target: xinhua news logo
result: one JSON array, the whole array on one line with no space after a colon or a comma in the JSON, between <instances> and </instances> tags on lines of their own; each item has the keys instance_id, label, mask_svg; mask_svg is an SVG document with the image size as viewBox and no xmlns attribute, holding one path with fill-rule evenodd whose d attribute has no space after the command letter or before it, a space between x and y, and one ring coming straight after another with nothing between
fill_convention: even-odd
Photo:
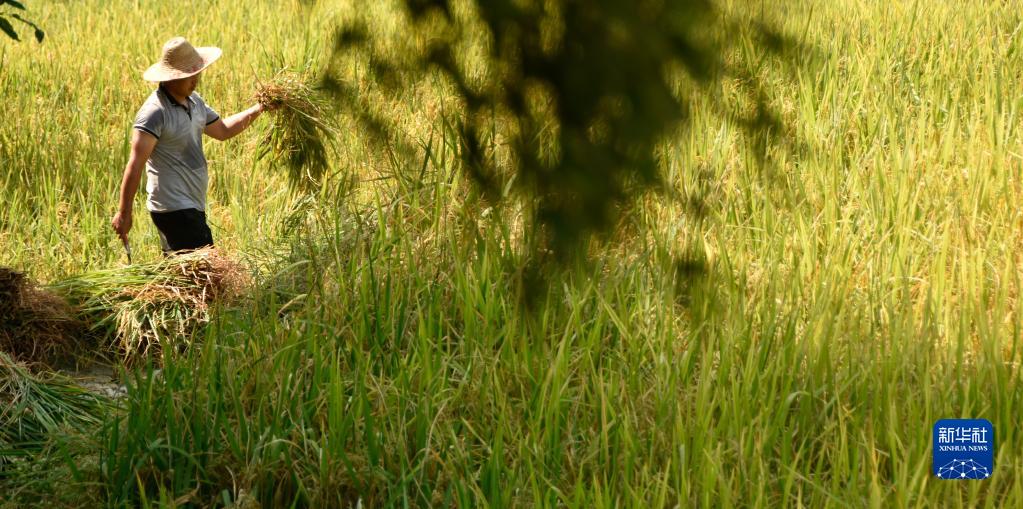
<instances>
[{"instance_id":1,"label":"xinhua news logo","mask_svg":"<svg viewBox=\"0 0 1023 509\"><path fill-rule=\"evenodd\" d=\"M995 439L993 425L987 419L943 419L936 422L933 429L932 468L935 475L942 479L985 479L992 475Z\"/></svg>"}]
</instances>

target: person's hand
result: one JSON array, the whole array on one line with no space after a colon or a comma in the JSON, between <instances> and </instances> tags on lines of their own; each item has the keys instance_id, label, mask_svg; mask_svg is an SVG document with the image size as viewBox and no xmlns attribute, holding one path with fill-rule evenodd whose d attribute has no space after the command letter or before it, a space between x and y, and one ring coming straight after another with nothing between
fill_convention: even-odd
<instances>
[{"instance_id":1,"label":"person's hand","mask_svg":"<svg viewBox=\"0 0 1023 509\"><path fill-rule=\"evenodd\" d=\"M132 216L130 212L129 213L117 212L114 217L111 224L114 230L123 241L126 242L128 234L132 227Z\"/></svg>"},{"instance_id":2,"label":"person's hand","mask_svg":"<svg viewBox=\"0 0 1023 509\"><path fill-rule=\"evenodd\" d=\"M268 111L272 111L281 108L281 103L267 103L265 104L261 102L257 104L259 112Z\"/></svg>"}]
</instances>

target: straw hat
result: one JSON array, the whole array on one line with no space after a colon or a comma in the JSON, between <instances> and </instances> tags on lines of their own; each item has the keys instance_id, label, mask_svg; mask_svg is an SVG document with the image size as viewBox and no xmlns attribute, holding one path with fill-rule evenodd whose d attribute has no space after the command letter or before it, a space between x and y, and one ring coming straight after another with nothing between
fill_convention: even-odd
<instances>
[{"instance_id":1,"label":"straw hat","mask_svg":"<svg viewBox=\"0 0 1023 509\"><path fill-rule=\"evenodd\" d=\"M160 60L148 68L143 75L143 79L150 82L161 82L184 78L197 74L217 60L222 55L222 49L215 47L204 47L194 48L184 37L174 37L165 43Z\"/></svg>"}]
</instances>

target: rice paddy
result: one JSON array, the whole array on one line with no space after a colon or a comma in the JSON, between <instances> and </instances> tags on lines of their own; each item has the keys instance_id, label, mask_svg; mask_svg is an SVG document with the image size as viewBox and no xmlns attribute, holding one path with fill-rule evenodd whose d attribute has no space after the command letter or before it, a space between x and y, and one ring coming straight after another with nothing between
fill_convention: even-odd
<instances>
[{"instance_id":1,"label":"rice paddy","mask_svg":"<svg viewBox=\"0 0 1023 509\"><path fill-rule=\"evenodd\" d=\"M359 20L384 42L378 54L402 56L423 45L390 2L256 1L26 2L33 21L47 32L43 43L0 41L0 267L0 389L0 507L1015 507L1023 505L1020 351L1023 154L1020 126L1023 17L1019 2L719 1L717 7L744 22L714 29L732 43L725 60L759 79L790 143L751 139L726 116L753 110L747 78L727 75L708 96L688 96L688 127L663 142L657 163L668 193L644 195L609 236L587 246L591 262L566 269L534 294L519 206L483 200L463 171L449 119L460 107L446 82L428 77L395 97L374 86L374 66L357 55L333 65L353 93L415 143L410 151L391 151L326 102L318 113L332 128L284 126L282 111L268 112L235 140L204 142L210 169L209 218L227 281L208 277L218 267L196 259L166 260L138 196L130 265L110 225L135 111L152 89L139 77L172 35L224 49L224 56L205 72L199 92L223 116L300 90L294 123L313 90L306 74L281 73L282 62L313 71L327 64L336 25ZM32 323L82 325L87 343L114 365L128 393L115 401L83 392L18 346ZM984 418L996 434L993 475L978 481L944 481L931 474L932 425L943 418ZM762 23L776 27L808 48L777 59L737 27ZM454 55L469 75L483 69L481 47L469 45ZM699 261L706 271L689 271L680 259ZM317 155L293 159L296 147ZM51 313L60 321L25 320Z\"/></svg>"}]
</instances>

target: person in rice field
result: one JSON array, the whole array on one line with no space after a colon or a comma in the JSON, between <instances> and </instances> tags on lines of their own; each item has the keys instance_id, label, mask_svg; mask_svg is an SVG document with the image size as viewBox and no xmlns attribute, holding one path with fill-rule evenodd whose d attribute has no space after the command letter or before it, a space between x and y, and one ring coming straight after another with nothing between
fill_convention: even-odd
<instances>
[{"instance_id":1,"label":"person in rice field","mask_svg":"<svg viewBox=\"0 0 1023 509\"><path fill-rule=\"evenodd\" d=\"M118 210L112 221L113 228L125 244L133 224L133 203L144 167L147 177L147 209L159 233L163 253L168 254L214 245L206 215L206 198L208 183L208 171L203 149L203 134L222 141L232 138L248 128L265 108L259 104L223 119L196 91L202 72L222 55L221 49L214 47L194 47L183 37L174 37L164 44L160 60L144 71L143 80L160 84L136 113L129 156L122 178Z\"/></svg>"}]
</instances>

